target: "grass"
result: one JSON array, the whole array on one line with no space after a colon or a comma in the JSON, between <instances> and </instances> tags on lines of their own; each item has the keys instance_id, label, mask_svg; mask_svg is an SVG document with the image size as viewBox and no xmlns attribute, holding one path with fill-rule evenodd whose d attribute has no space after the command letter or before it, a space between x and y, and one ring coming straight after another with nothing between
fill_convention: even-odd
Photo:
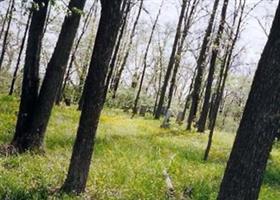
<instances>
[{"instance_id":1,"label":"grass","mask_svg":"<svg viewBox=\"0 0 280 200\"><path fill-rule=\"evenodd\" d=\"M42 156L27 153L22 155L0 158L0 199L28 200L47 199L117 199L127 200L148 199L154 200L165 199L166 188L162 171L167 169L171 177L177 193L189 187L193 188L193 199L198 200L215 199L233 140L233 134L223 133L215 133L214 141L208 162L203 162L202 159L207 140L207 135L202 135L192 132L186 132L183 126L172 124L170 129L159 129L160 122L148 118L140 118L130 119L130 116L118 110L105 109L102 115L86 193L78 197L52 193L57 188L61 186L66 175L79 118L79 114L74 107L56 107L53 113L47 133L46 144L46 154ZM260 199L265 200L279 199L280 193L280 150L276 144L270 158L261 193ZM10 141L13 134L18 103L16 98L0 96L0 143L6 143Z\"/></svg>"}]
</instances>

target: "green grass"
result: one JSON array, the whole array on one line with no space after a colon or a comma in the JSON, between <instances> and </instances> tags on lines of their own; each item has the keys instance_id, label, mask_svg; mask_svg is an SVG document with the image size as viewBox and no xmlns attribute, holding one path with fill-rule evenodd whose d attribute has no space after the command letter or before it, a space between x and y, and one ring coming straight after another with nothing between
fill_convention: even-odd
<instances>
[{"instance_id":1,"label":"green grass","mask_svg":"<svg viewBox=\"0 0 280 200\"><path fill-rule=\"evenodd\" d=\"M136 118L132 120L129 115L117 110L104 110L101 120L87 187L87 192L81 196L77 197L50 192L60 187L66 175L79 118L79 114L74 107L57 107L54 111L48 128L46 142L46 154L43 156L27 153L23 155L0 158L0 199L30 200L45 199L116 199L128 200L147 199L156 200L165 198L166 185L162 173L165 168L171 177L177 193L179 193L189 186L193 188L193 199L198 200L215 199L217 194L224 169L230 150L234 136L226 133L215 133L214 141L208 162L203 162L202 159L208 136L185 131L183 126L172 124L171 129L164 130L159 128L161 122L146 118ZM280 148L276 146L272 152L261 193L260 199L265 200L279 199L280 193ZM0 143L7 143L12 139L18 103L16 98L0 96Z\"/></svg>"}]
</instances>

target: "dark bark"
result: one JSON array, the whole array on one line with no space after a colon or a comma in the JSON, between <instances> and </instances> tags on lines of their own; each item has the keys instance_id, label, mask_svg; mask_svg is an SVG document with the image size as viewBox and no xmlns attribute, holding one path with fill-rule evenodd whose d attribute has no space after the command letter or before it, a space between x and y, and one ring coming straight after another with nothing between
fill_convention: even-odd
<instances>
[{"instance_id":1,"label":"dark bark","mask_svg":"<svg viewBox=\"0 0 280 200\"><path fill-rule=\"evenodd\" d=\"M125 13L124 11L124 16L123 18L121 27L119 33L117 41L112 58L110 62L109 71L109 72L106 78L106 85L104 95L104 100L106 100L106 98L110 83L112 79L112 77L114 70L117 59L117 57L119 53L120 48L124 33L125 33L126 26L129 14L131 7L131 1L129 0L126 6Z\"/></svg>"},{"instance_id":2,"label":"dark bark","mask_svg":"<svg viewBox=\"0 0 280 200\"><path fill-rule=\"evenodd\" d=\"M183 0L183 1L179 18L177 26L176 33L173 44L172 50L167 68L167 69L164 80L161 90L159 101L157 108L156 114L155 115L155 119L159 119L160 118L162 109L164 104L165 96L168 84L174 65L176 57L177 47L178 49L178 44L180 40L181 36L181 32L183 21L185 15L185 11L187 6L187 0Z\"/></svg>"},{"instance_id":3,"label":"dark bark","mask_svg":"<svg viewBox=\"0 0 280 200\"><path fill-rule=\"evenodd\" d=\"M10 28L12 20L14 9L15 0L12 0L11 5L9 12L7 24L7 27L5 31L2 45L2 49L0 57L0 71L1 69L4 61L5 53L6 55L6 50L8 42L8 38L10 30Z\"/></svg>"},{"instance_id":4,"label":"dark bark","mask_svg":"<svg viewBox=\"0 0 280 200\"><path fill-rule=\"evenodd\" d=\"M224 73L221 69L221 72L223 75L219 81L216 94L217 96L214 103L213 108L212 119L210 123L210 132L207 146L205 151L204 160L207 160L211 149L212 141L217 118L218 114L219 107L222 100L226 82L228 75L228 74L230 67L233 51L235 47L238 38L240 34L240 31L244 13L246 2L246 0L244 0L244 2L241 7L241 12L237 26L235 35L232 42L228 55L225 56L224 61L225 66ZM233 29L230 35L233 35L234 31Z\"/></svg>"},{"instance_id":5,"label":"dark bark","mask_svg":"<svg viewBox=\"0 0 280 200\"><path fill-rule=\"evenodd\" d=\"M19 68L21 60L22 55L26 41L27 35L29 28L32 15L32 12L29 13L31 14L29 14L25 29L21 44L19 54L17 60L17 61L13 75L13 76L9 92L9 95L12 95L14 91L14 88L17 77L17 75Z\"/></svg>"},{"instance_id":6,"label":"dark bark","mask_svg":"<svg viewBox=\"0 0 280 200\"><path fill-rule=\"evenodd\" d=\"M279 4L277 10L269 37L259 62L250 93L237 134L221 185L220 191L218 197L219 200L225 199L230 200L242 200L244 199L257 200L260 190L266 165L270 154L275 137L279 134L280 110L279 104L280 98L280 67L280 45L279 41L280 37L280 32L279 28L280 24L280 6Z\"/></svg>"},{"instance_id":7,"label":"dark bark","mask_svg":"<svg viewBox=\"0 0 280 200\"><path fill-rule=\"evenodd\" d=\"M115 98L119 85L123 71L125 68L127 61L127 60L129 56L133 41L134 38L136 33L136 29L143 9L143 4L144 0L140 0L140 4L136 18L134 22L133 26L129 40L128 47L126 51L122 62L120 68L117 72L115 77L113 81L113 89L112 94L113 92L112 98Z\"/></svg>"},{"instance_id":8,"label":"dark bark","mask_svg":"<svg viewBox=\"0 0 280 200\"><path fill-rule=\"evenodd\" d=\"M176 83L177 75L181 62L184 46L185 41L188 35L190 27L192 22L193 16L195 14L195 10L198 4L199 0L193 0L191 7L189 9L190 3L190 2L187 10L187 14L185 17L185 21L184 28L180 42L178 48L177 53L175 57L175 62L172 77L170 84L168 99L167 109L169 109L170 108L174 92L174 90Z\"/></svg>"},{"instance_id":9,"label":"dark bark","mask_svg":"<svg viewBox=\"0 0 280 200\"><path fill-rule=\"evenodd\" d=\"M45 133L51 113L53 107L60 83L64 76L67 64L74 41L77 30L80 22L81 15L78 11L73 10L71 14L66 16L63 23L55 49L47 67L46 72L40 91L40 93L36 102L33 116L30 129L26 131L25 144L27 145L27 149L42 149ZM75 9L83 10L86 0L71 0L68 6L70 10Z\"/></svg>"},{"instance_id":10,"label":"dark bark","mask_svg":"<svg viewBox=\"0 0 280 200\"><path fill-rule=\"evenodd\" d=\"M34 3L38 4L40 8L32 10L32 17L28 37L25 60L22 87L21 98L18 115L17 119L16 130L12 143L19 151L23 151L28 147L24 140L27 139L25 134L30 126L31 122L34 112L34 106L38 97L39 79L39 71L40 55L44 28L49 0L34 0Z\"/></svg>"},{"instance_id":11,"label":"dark bark","mask_svg":"<svg viewBox=\"0 0 280 200\"><path fill-rule=\"evenodd\" d=\"M90 67L85 86L85 97L78 129L77 136L74 146L69 169L66 179L62 188L63 191L72 192L79 194L85 190L86 183L88 176L95 140L96 132L99 122L99 120L104 101L104 94L106 74L107 74L110 60L113 52L114 45L116 41L118 31L120 26L122 15L120 8L122 0L101 0L102 8L100 21L93 52Z\"/></svg>"},{"instance_id":12,"label":"dark bark","mask_svg":"<svg viewBox=\"0 0 280 200\"><path fill-rule=\"evenodd\" d=\"M71 74L76 57L76 54L78 50L83 37L87 30L89 25L89 23L93 13L96 6L96 1L94 1L85 19L84 26L83 24L82 30L72 51L70 58L70 60L65 77L60 84L56 99L56 104L59 105L63 98L64 92L66 87L70 80Z\"/></svg>"},{"instance_id":13,"label":"dark bark","mask_svg":"<svg viewBox=\"0 0 280 200\"><path fill-rule=\"evenodd\" d=\"M220 49L221 40L223 35L225 26L228 4L228 0L224 0L223 6L221 14L221 18L219 26L217 35L213 44L214 46L212 50L208 76L207 81L203 105L199 120L198 119L197 127L198 132L204 132L205 130L206 123L209 109L210 105L210 101L212 89L212 85L213 83L216 66L216 63Z\"/></svg>"},{"instance_id":14,"label":"dark bark","mask_svg":"<svg viewBox=\"0 0 280 200\"><path fill-rule=\"evenodd\" d=\"M0 39L1 39L5 29L7 21L8 21L8 16L9 18L10 11L12 4L14 1L15 0L10 0L8 6L5 16L3 20L3 22L0 32Z\"/></svg>"},{"instance_id":15,"label":"dark bark","mask_svg":"<svg viewBox=\"0 0 280 200\"><path fill-rule=\"evenodd\" d=\"M186 116L187 109L188 109L190 105L189 105L191 100L192 94L194 83L195 78L197 70L197 68L196 68L193 74L193 75L190 86L189 91L186 98L184 108L182 116L183 115L182 121L184 121L184 120Z\"/></svg>"},{"instance_id":16,"label":"dark bark","mask_svg":"<svg viewBox=\"0 0 280 200\"><path fill-rule=\"evenodd\" d=\"M146 72L147 66L147 59L150 47L153 37L155 31L159 18L163 4L164 1L163 0L160 6L159 10L154 23L152 29L147 46L145 52L143 60L143 68L140 80L140 82L135 99L132 111L132 117L137 114L138 103L139 101L142 88Z\"/></svg>"},{"instance_id":17,"label":"dark bark","mask_svg":"<svg viewBox=\"0 0 280 200\"><path fill-rule=\"evenodd\" d=\"M205 63L207 55L206 54L208 47L209 43L209 39L211 35L218 6L219 2L219 0L215 0L212 11L207 28L205 34L201 48L200 54L198 59L197 62L197 72L194 84L194 89L192 95L192 102L188 118L187 126L187 130L191 130L193 121L196 117L196 113L197 113L200 96L202 83L203 76L205 69Z\"/></svg>"}]
</instances>

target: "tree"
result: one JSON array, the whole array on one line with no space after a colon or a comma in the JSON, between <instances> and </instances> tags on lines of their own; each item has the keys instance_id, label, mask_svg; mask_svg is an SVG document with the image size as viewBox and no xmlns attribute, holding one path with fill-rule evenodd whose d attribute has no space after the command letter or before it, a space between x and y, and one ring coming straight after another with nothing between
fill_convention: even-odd
<instances>
[{"instance_id":1,"label":"tree","mask_svg":"<svg viewBox=\"0 0 280 200\"><path fill-rule=\"evenodd\" d=\"M190 8L190 2L189 2L187 11L187 15L185 17L184 27L181 39L179 44L178 47L175 59L175 61L172 78L171 79L168 97L168 102L167 106L168 110L170 108L173 96L174 90L176 83L177 74L180 66L183 52L184 44L187 37L189 33L189 29L191 28L191 24L193 20L193 19L199 0L193 0L193 1Z\"/></svg>"},{"instance_id":2,"label":"tree","mask_svg":"<svg viewBox=\"0 0 280 200\"><path fill-rule=\"evenodd\" d=\"M119 68L113 81L113 89L112 93L113 93L112 97L115 98L119 85L122 74L127 62L127 60L129 56L131 48L132 48L133 40L136 34L136 30L141 14L142 13L144 0L140 0L140 4L136 18L133 25L131 33L128 44L128 47L126 51L122 62L120 68Z\"/></svg>"},{"instance_id":3,"label":"tree","mask_svg":"<svg viewBox=\"0 0 280 200\"><path fill-rule=\"evenodd\" d=\"M68 67L63 83L61 83L56 98L56 104L59 105L62 100L63 96L66 86L70 80L71 75L71 71L73 67L75 59L76 59L76 55L78 51L79 47L84 35L86 32L89 26L90 22L91 19L95 9L96 9L96 5L97 3L98 2L94 1L90 9L85 18L84 24L83 25L82 30L79 36L73 49L70 57L70 61Z\"/></svg>"},{"instance_id":4,"label":"tree","mask_svg":"<svg viewBox=\"0 0 280 200\"><path fill-rule=\"evenodd\" d=\"M177 26L176 33L173 44L172 50L167 68L167 70L165 76L164 81L162 86L156 113L155 115L155 119L159 119L162 112L162 110L164 103L165 96L168 84L172 71L175 61L176 54L179 41L180 41L181 36L181 32L183 20L185 15L185 11L187 6L187 0L183 0L182 7L181 5L181 10Z\"/></svg>"},{"instance_id":5,"label":"tree","mask_svg":"<svg viewBox=\"0 0 280 200\"><path fill-rule=\"evenodd\" d=\"M17 75L20 65L22 55L26 41L28 30L29 28L32 15L32 12L30 12L28 16L28 18L25 29L24 33L20 47L19 55L18 56L17 61L13 75L13 76L9 92L9 95L12 95L14 91L14 88L17 77Z\"/></svg>"},{"instance_id":6,"label":"tree","mask_svg":"<svg viewBox=\"0 0 280 200\"><path fill-rule=\"evenodd\" d=\"M131 9L131 0L130 0L127 2L126 9L123 5L123 9L125 8L125 11L124 16L122 22L122 24L119 33L117 41L112 58L110 62L110 65L108 74L106 78L106 86L104 94L105 96L104 100L106 100L106 98L109 87L112 77L117 59L121 45L122 39L123 41L123 36L125 32L127 21L128 21L129 13Z\"/></svg>"},{"instance_id":7,"label":"tree","mask_svg":"<svg viewBox=\"0 0 280 200\"><path fill-rule=\"evenodd\" d=\"M44 34L44 28L49 0L34 0L33 3L32 13L32 17L28 35L28 40L27 44L25 60L23 77L22 86L21 98L17 120L16 129L13 139L11 143L20 151L26 149L27 145L24 140L28 138L25 137L25 133L30 126L34 111L33 109L35 104L38 97L39 79L39 68L41 48L42 39Z\"/></svg>"},{"instance_id":8,"label":"tree","mask_svg":"<svg viewBox=\"0 0 280 200\"><path fill-rule=\"evenodd\" d=\"M205 68L205 66L206 54L209 43L209 39L212 33L212 29L213 27L216 14L219 3L219 0L215 0L212 11L209 21L204 37L199 56L197 62L197 69L196 77L194 83L192 95L192 101L187 123L187 130L191 130L192 124L196 116L196 115L198 108L199 101L201 90L203 76Z\"/></svg>"},{"instance_id":9,"label":"tree","mask_svg":"<svg viewBox=\"0 0 280 200\"><path fill-rule=\"evenodd\" d=\"M85 190L86 183L88 176L95 140L96 133L102 108L104 103L104 97L105 81L108 70L109 63L112 55L114 46L117 38L117 34L121 23L122 15L120 7L122 0L101 0L101 7L102 5L101 15L93 52L89 70L84 89L84 102L83 106L76 138L67 177L62 188L63 191L68 192L74 192L78 194Z\"/></svg>"},{"instance_id":10,"label":"tree","mask_svg":"<svg viewBox=\"0 0 280 200\"><path fill-rule=\"evenodd\" d=\"M8 41L9 31L10 33L10 28L12 20L14 9L15 4L15 0L12 0L11 3L11 5L8 10L9 11L8 16L7 26L6 31L5 31L2 45L2 49L0 57L0 70L1 70L3 63L6 51Z\"/></svg>"},{"instance_id":11,"label":"tree","mask_svg":"<svg viewBox=\"0 0 280 200\"><path fill-rule=\"evenodd\" d=\"M159 10L153 25L152 29L147 46L145 52L143 60L143 68L141 76L140 82L137 93L135 99L133 107L133 112L132 116L133 118L136 113L137 115L137 111L138 103L140 96L144 80L146 72L147 66L147 59L149 51L152 41L155 30L161 13L162 8L164 1L165 0L162 0L162 2L160 6Z\"/></svg>"},{"instance_id":12,"label":"tree","mask_svg":"<svg viewBox=\"0 0 280 200\"><path fill-rule=\"evenodd\" d=\"M222 38L225 27L226 19L228 4L228 0L224 0L223 7L222 9L220 22L217 35L213 44L214 46L212 49L210 64L205 93L203 105L200 117L198 121L197 128L198 126L198 132L204 132L205 130L206 123L209 109L210 105L210 101L212 88L212 83L213 83L216 66L216 63L220 49L221 40Z\"/></svg>"},{"instance_id":13,"label":"tree","mask_svg":"<svg viewBox=\"0 0 280 200\"><path fill-rule=\"evenodd\" d=\"M271 149L276 136L279 134L280 108L278 103L280 99L280 80L279 82L280 74L280 48L279 44L280 34L279 25L280 27L280 5L279 3L276 13L269 37L260 60L258 66L247 102L237 133L236 137L225 172L221 185L218 197L219 200L225 199L229 200L234 199L247 199L254 200L258 199L264 173Z\"/></svg>"}]
</instances>

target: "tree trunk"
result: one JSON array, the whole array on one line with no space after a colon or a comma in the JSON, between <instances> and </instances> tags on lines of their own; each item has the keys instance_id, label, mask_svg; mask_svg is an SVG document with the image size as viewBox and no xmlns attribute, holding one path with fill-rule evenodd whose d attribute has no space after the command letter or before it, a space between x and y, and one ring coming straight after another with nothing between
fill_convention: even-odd
<instances>
[{"instance_id":1,"label":"tree trunk","mask_svg":"<svg viewBox=\"0 0 280 200\"><path fill-rule=\"evenodd\" d=\"M183 0L181 11L179 18L178 25L177 24L176 34L174 39L173 46L166 72L162 88L161 87L161 91L159 101L157 108L156 114L155 115L155 119L159 119L160 118L162 109L164 104L165 96L168 84L176 58L176 54L178 46L179 41L181 37L181 33L182 25L185 14L185 12L188 0Z\"/></svg>"},{"instance_id":2,"label":"tree trunk","mask_svg":"<svg viewBox=\"0 0 280 200\"><path fill-rule=\"evenodd\" d=\"M60 84L58 92L56 98L56 104L59 105L63 98L63 95L66 87L70 80L71 73L72 67L73 69L74 62L76 58L76 54L78 50L83 37L87 30L90 23L90 20L94 11L94 9L96 6L96 2L94 1L85 19L84 26L83 24L82 30L72 51L70 58L70 60L65 77Z\"/></svg>"},{"instance_id":3,"label":"tree trunk","mask_svg":"<svg viewBox=\"0 0 280 200\"><path fill-rule=\"evenodd\" d=\"M69 169L66 179L62 188L63 191L71 193L72 192L79 194L85 190L86 183L88 176L95 140L96 133L102 108L103 108L104 98L105 81L108 70L109 63L113 52L114 45L116 41L118 32L121 22L122 14L120 8L122 0L117 0L113 1L109 0L101 0L102 7L100 20L92 57L88 75L86 80L85 89L85 97L78 130L74 146Z\"/></svg>"},{"instance_id":4,"label":"tree trunk","mask_svg":"<svg viewBox=\"0 0 280 200\"><path fill-rule=\"evenodd\" d=\"M13 76L9 92L9 95L12 95L14 91L14 88L17 77L17 75L19 68L21 60L22 55L24 48L27 36L28 30L29 28L32 15L32 12L29 13L31 14L29 14L25 29L20 48L19 54L17 60L17 61L13 75Z\"/></svg>"},{"instance_id":5,"label":"tree trunk","mask_svg":"<svg viewBox=\"0 0 280 200\"><path fill-rule=\"evenodd\" d=\"M126 26L129 14L131 7L131 1L128 1L127 5L126 6L125 13L122 21L122 25L121 26L119 35L117 41L112 58L110 62L109 71L109 72L106 78L106 84L104 96L104 100L106 100L106 98L110 83L112 79L112 77L114 70L117 59L117 58L120 48L124 33L125 33Z\"/></svg>"},{"instance_id":6,"label":"tree trunk","mask_svg":"<svg viewBox=\"0 0 280 200\"><path fill-rule=\"evenodd\" d=\"M193 17L194 13L195 15L195 10L198 4L199 0L193 0L192 5L189 12L189 7L187 10L187 16L185 16L185 21L183 33L179 45L175 59L175 64L171 81L169 91L167 109L169 109L170 108L173 96L174 90L176 83L177 74L180 66L183 52L184 44L189 32L190 26L191 28L191 24ZM190 1L189 4L190 6Z\"/></svg>"},{"instance_id":7,"label":"tree trunk","mask_svg":"<svg viewBox=\"0 0 280 200\"><path fill-rule=\"evenodd\" d=\"M71 0L68 7L72 11L71 15L67 15L64 20L60 34L57 42L56 47L50 60L48 64L46 72L41 88L40 93L36 102L35 109L33 104L34 115L31 121L31 125L30 129L25 132L26 136L24 142L26 145L26 149L42 149L45 133L48 123L58 90L60 84L63 79L73 43L80 22L81 14L73 9L83 10L86 0Z\"/></svg>"},{"instance_id":8,"label":"tree trunk","mask_svg":"<svg viewBox=\"0 0 280 200\"><path fill-rule=\"evenodd\" d=\"M143 9L143 4L144 0L140 0L140 4L139 8L138 13L134 22L130 37L129 39L128 48L126 52L119 70L118 70L114 80L113 81L113 92L112 90L113 95L112 98L115 98L119 85L122 74L127 62L128 56L129 56L133 41L134 37L135 37L136 29L137 26Z\"/></svg>"},{"instance_id":9,"label":"tree trunk","mask_svg":"<svg viewBox=\"0 0 280 200\"><path fill-rule=\"evenodd\" d=\"M6 25L10 12L11 7L13 2L14 2L14 0L10 0L8 6L5 16L3 20L3 22L0 32L0 39L1 39L5 29Z\"/></svg>"},{"instance_id":10,"label":"tree trunk","mask_svg":"<svg viewBox=\"0 0 280 200\"><path fill-rule=\"evenodd\" d=\"M8 42L8 38L10 30L11 23L13 15L15 0L12 0L11 5L9 12L8 18L6 31L5 31L2 45L2 49L0 57L0 70L1 70L4 60L5 55Z\"/></svg>"},{"instance_id":11,"label":"tree trunk","mask_svg":"<svg viewBox=\"0 0 280 200\"><path fill-rule=\"evenodd\" d=\"M16 130L12 143L20 152L26 150L27 146L25 142L27 136L25 134L30 126L31 122L34 112L34 106L38 97L39 79L39 68L40 58L41 46L43 35L44 26L46 18L49 0L34 0L34 3L39 5L38 9L33 8L31 22L29 30L27 47L26 50L22 88L21 98L18 115L17 119Z\"/></svg>"},{"instance_id":12,"label":"tree trunk","mask_svg":"<svg viewBox=\"0 0 280 200\"><path fill-rule=\"evenodd\" d=\"M212 50L212 54L210 64L205 93L203 105L202 110L200 117L198 121L198 132L204 132L205 130L206 123L209 109L210 105L210 101L209 103L211 97L212 85L214 77L216 66L216 61L218 57L221 40L223 35L226 21L227 10L228 6L228 1L230 0L224 0L221 16L220 24L218 30L218 32L216 38L214 42L214 46Z\"/></svg>"},{"instance_id":13,"label":"tree trunk","mask_svg":"<svg viewBox=\"0 0 280 200\"><path fill-rule=\"evenodd\" d=\"M195 119L198 108L199 101L203 76L205 68L206 53L208 48L209 40L209 39L211 35L213 26L219 2L219 0L215 0L212 11L211 16L209 20L208 26L206 30L201 49L199 57L197 61L197 72L194 84L194 89L192 95L192 102L188 118L187 126L187 130L191 130L193 121Z\"/></svg>"},{"instance_id":14,"label":"tree trunk","mask_svg":"<svg viewBox=\"0 0 280 200\"><path fill-rule=\"evenodd\" d=\"M232 150L225 172L218 197L219 200L226 199L228 200L243 199L257 200L258 198L262 182L263 176L272 146L276 135L279 134L280 110L279 104L280 98L280 84L279 80L280 76L280 46L279 42L280 36L280 4L279 4L268 40L260 60L258 66L247 103L243 115Z\"/></svg>"},{"instance_id":15,"label":"tree trunk","mask_svg":"<svg viewBox=\"0 0 280 200\"><path fill-rule=\"evenodd\" d=\"M147 65L147 59L151 43L153 38L154 32L156 28L162 8L164 0L162 0L162 2L160 6L159 10L154 23L152 29L148 43L146 48L145 53L143 60L143 68L142 72L139 86L134 103L132 111L132 119L137 113L138 102L139 100L143 84L144 79L145 77Z\"/></svg>"}]
</instances>

